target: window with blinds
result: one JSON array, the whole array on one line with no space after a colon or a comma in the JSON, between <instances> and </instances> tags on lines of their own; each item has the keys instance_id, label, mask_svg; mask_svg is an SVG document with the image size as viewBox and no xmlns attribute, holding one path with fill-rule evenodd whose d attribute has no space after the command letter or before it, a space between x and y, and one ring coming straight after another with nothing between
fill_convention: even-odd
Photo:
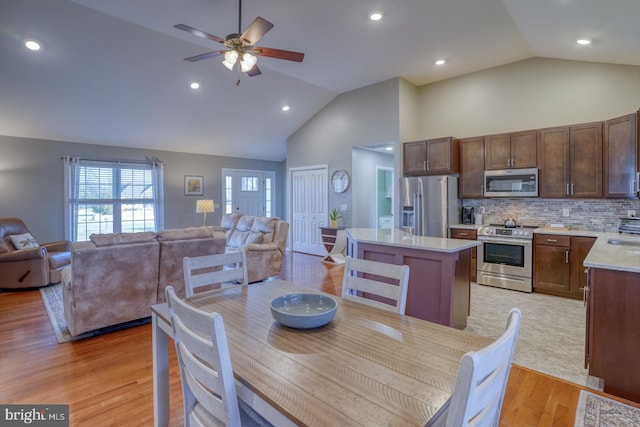
<instances>
[{"instance_id":1,"label":"window with blinds","mask_svg":"<svg viewBox=\"0 0 640 427\"><path fill-rule=\"evenodd\" d=\"M76 177L76 190L75 208L77 223L77 241L88 240L92 233L156 231L156 206L157 192L154 187L153 164L133 164L89 161L81 160L78 167Z\"/></svg>"}]
</instances>

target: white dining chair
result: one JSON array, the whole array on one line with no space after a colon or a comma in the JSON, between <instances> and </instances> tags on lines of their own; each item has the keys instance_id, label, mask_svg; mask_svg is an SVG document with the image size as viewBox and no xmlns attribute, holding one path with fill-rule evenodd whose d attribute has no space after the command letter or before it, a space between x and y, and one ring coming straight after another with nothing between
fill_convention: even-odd
<instances>
[{"instance_id":1,"label":"white dining chair","mask_svg":"<svg viewBox=\"0 0 640 427\"><path fill-rule=\"evenodd\" d=\"M242 251L219 254L194 257L184 257L183 264L185 291L186 297L188 298L193 296L197 288L206 287L210 288L215 285L222 287L227 283L232 282L241 284L245 287L248 283L247 281L248 275L247 270L246 251Z\"/></svg>"},{"instance_id":2,"label":"white dining chair","mask_svg":"<svg viewBox=\"0 0 640 427\"><path fill-rule=\"evenodd\" d=\"M354 258L347 256L345 262L342 289L342 298L351 300L371 306L388 310L396 311L401 314L405 313L410 268L405 265L398 265ZM388 302L383 302L370 298L370 296L383 297Z\"/></svg>"},{"instance_id":3,"label":"white dining chair","mask_svg":"<svg viewBox=\"0 0 640 427\"><path fill-rule=\"evenodd\" d=\"M181 378L183 394L185 427L222 425L231 426L259 426L270 425L262 417L237 398L236 389L223 318L219 313L209 313L193 307L177 296L173 287L166 287L166 294Z\"/></svg>"},{"instance_id":4,"label":"white dining chair","mask_svg":"<svg viewBox=\"0 0 640 427\"><path fill-rule=\"evenodd\" d=\"M451 397L446 419L446 427L485 426L498 426L503 401L516 344L521 320L521 313L519 309L515 308L509 312L506 328L503 334L491 344L481 350L467 353L463 356L459 367L452 397Z\"/></svg>"}]
</instances>

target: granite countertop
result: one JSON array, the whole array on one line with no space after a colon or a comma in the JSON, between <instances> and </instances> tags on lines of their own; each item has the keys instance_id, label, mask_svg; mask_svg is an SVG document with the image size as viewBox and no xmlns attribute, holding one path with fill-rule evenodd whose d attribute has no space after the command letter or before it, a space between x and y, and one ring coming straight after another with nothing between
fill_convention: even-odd
<instances>
[{"instance_id":1,"label":"granite countertop","mask_svg":"<svg viewBox=\"0 0 640 427\"><path fill-rule=\"evenodd\" d=\"M550 234L571 236L592 237L596 238L594 245L584 261L583 266L588 267L631 272L640 273L640 236L625 234L614 232L595 231L577 227L548 227L542 226L533 230L534 234ZM461 224L457 225L452 225L451 228L472 229L477 229L483 225L471 224L468 225ZM617 245L608 243L609 239L616 239L623 242Z\"/></svg>"},{"instance_id":2,"label":"granite countertop","mask_svg":"<svg viewBox=\"0 0 640 427\"><path fill-rule=\"evenodd\" d=\"M469 240L442 238L421 236L415 236L398 229L351 228L347 228L347 234L356 242L377 244L398 247L402 247L439 252L453 253L479 246L481 242L473 240Z\"/></svg>"},{"instance_id":3,"label":"granite countertop","mask_svg":"<svg viewBox=\"0 0 640 427\"><path fill-rule=\"evenodd\" d=\"M588 267L640 273L640 236L616 233L600 233L592 248L585 259L583 265ZM620 242L622 244L609 244L610 238Z\"/></svg>"}]
</instances>

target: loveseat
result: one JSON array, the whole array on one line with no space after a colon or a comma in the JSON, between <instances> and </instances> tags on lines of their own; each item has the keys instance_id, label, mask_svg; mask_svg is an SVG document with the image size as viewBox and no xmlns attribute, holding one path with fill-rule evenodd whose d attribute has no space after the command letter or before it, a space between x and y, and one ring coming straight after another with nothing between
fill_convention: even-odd
<instances>
[{"instance_id":1,"label":"loveseat","mask_svg":"<svg viewBox=\"0 0 640 427\"><path fill-rule=\"evenodd\" d=\"M14 217L8 217L0 219L0 288L7 288L11 289L37 287L45 286L52 283L61 282L61 270L70 263L69 241L60 241L39 245L22 220Z\"/></svg>"},{"instance_id":2,"label":"loveseat","mask_svg":"<svg viewBox=\"0 0 640 427\"><path fill-rule=\"evenodd\" d=\"M184 281L182 261L185 256L189 257L224 253L226 240L219 232L214 233L211 226L181 229L169 229L157 232L93 234L88 242L74 242L71 246L71 265L62 271L64 313L69 331L73 335L150 316L150 306L165 301L165 288L171 284L180 296L184 296Z\"/></svg>"},{"instance_id":3,"label":"loveseat","mask_svg":"<svg viewBox=\"0 0 640 427\"><path fill-rule=\"evenodd\" d=\"M268 217L245 215L237 213L224 215L219 226L212 226L214 233L224 233L226 240L225 252L233 252L243 249L246 253L247 259L248 281L250 283L261 281L273 276L280 274L285 253L289 226L287 222L277 217Z\"/></svg>"}]
</instances>

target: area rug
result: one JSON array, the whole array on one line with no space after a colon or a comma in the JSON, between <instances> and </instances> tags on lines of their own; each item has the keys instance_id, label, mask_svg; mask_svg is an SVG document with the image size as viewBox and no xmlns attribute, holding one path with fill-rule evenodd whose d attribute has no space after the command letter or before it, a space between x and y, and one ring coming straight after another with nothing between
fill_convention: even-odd
<instances>
[{"instance_id":1,"label":"area rug","mask_svg":"<svg viewBox=\"0 0 640 427\"><path fill-rule=\"evenodd\" d=\"M578 402L574 427L602 427L606 426L625 427L640 426L640 409L611 399L582 390Z\"/></svg>"},{"instance_id":2,"label":"area rug","mask_svg":"<svg viewBox=\"0 0 640 427\"><path fill-rule=\"evenodd\" d=\"M68 329L64 315L61 282L50 286L40 288L41 296L58 343L64 343L116 331L127 328L144 324L150 323L151 319L150 317L145 318L99 329L74 336L71 335Z\"/></svg>"}]
</instances>

